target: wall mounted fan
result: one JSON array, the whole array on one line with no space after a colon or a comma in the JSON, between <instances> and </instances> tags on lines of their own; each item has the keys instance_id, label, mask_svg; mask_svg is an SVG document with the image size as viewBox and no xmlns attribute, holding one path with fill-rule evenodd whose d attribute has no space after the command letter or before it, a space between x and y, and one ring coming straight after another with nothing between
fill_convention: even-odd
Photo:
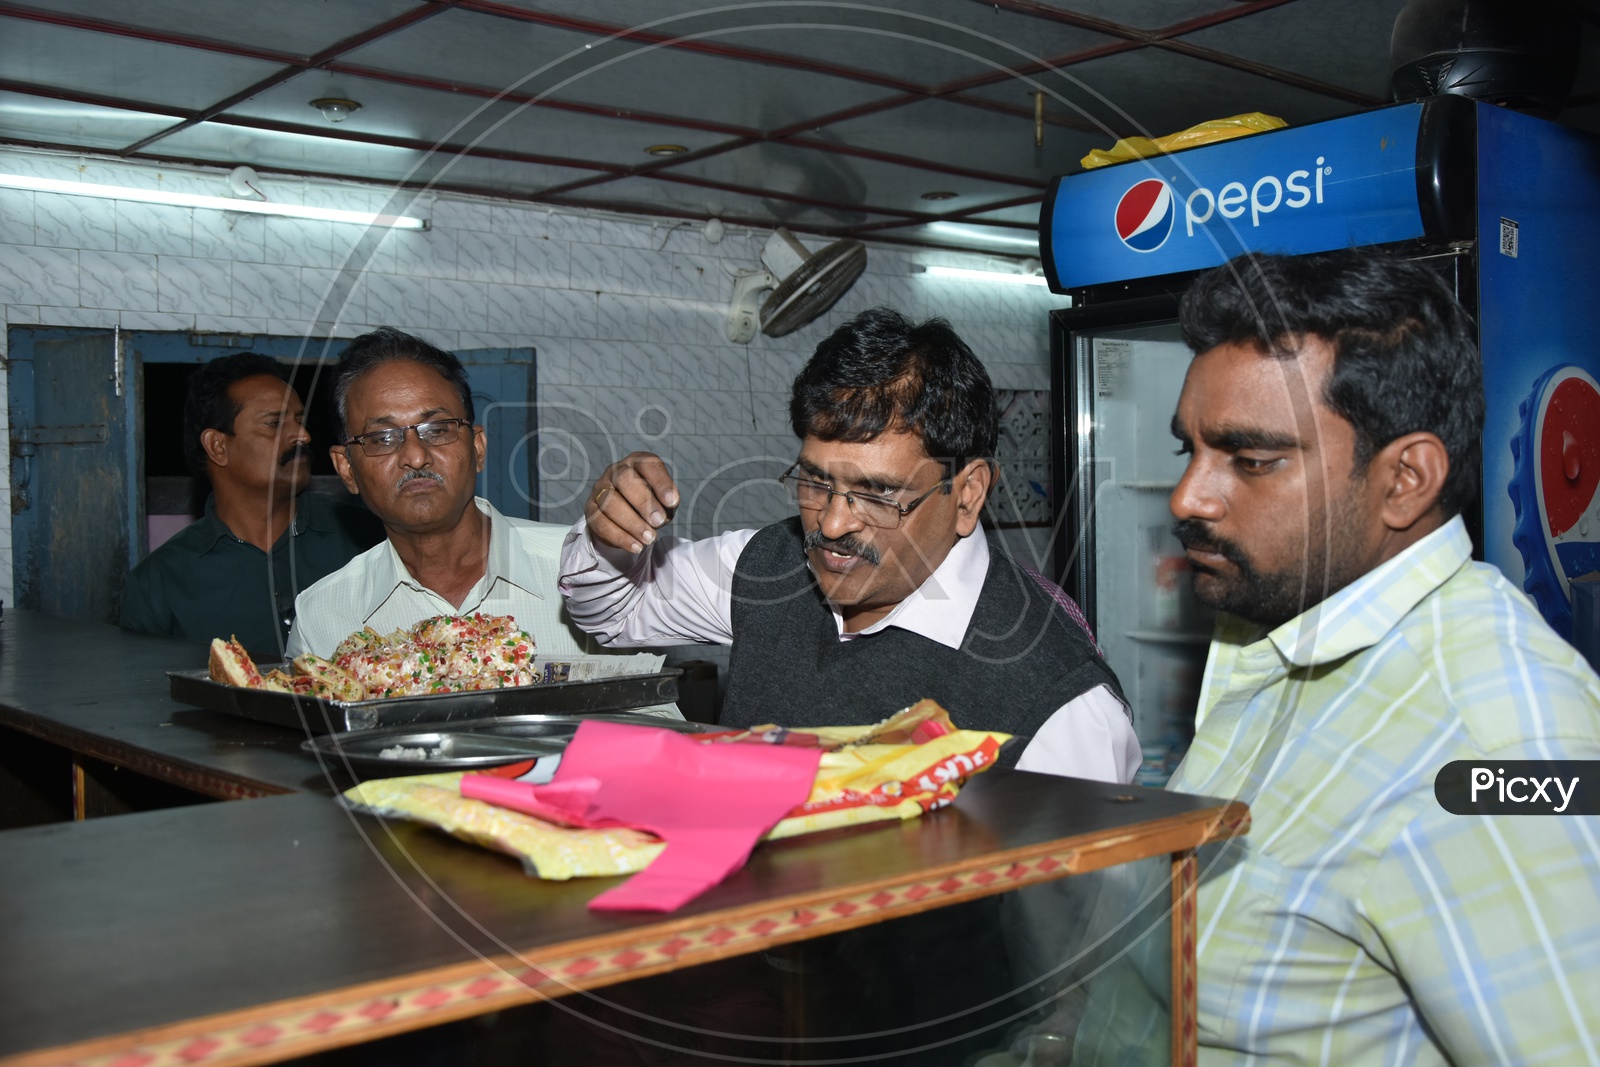
<instances>
[{"instance_id":1,"label":"wall mounted fan","mask_svg":"<svg viewBox=\"0 0 1600 1067\"><path fill-rule=\"evenodd\" d=\"M796 330L825 312L850 288L865 269L868 254L862 242L848 239L837 241L813 254L785 228L779 228L770 236L760 256L764 268L738 271L727 321L727 336L731 342L744 344L752 340L758 328L770 337L781 337ZM760 295L771 290L764 302Z\"/></svg>"}]
</instances>

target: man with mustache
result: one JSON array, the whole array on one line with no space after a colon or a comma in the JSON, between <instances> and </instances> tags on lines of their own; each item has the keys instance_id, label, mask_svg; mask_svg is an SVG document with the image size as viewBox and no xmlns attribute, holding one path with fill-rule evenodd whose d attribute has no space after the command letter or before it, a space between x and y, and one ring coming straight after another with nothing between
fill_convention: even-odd
<instances>
[{"instance_id":1,"label":"man with mustache","mask_svg":"<svg viewBox=\"0 0 1600 1067\"><path fill-rule=\"evenodd\" d=\"M1193 744L1168 788L1247 801L1253 828L1205 857L1198 894L1201 1063L1591 1063L1600 1047L1600 826L1591 815L1452 815L1436 800L1433 783L1447 763L1600 758L1600 679L1496 568L1476 562L1462 512L1474 503L1484 409L1483 380L1470 319L1430 268L1368 251L1291 258L1246 256L1201 277L1182 300L1181 323L1194 356L1171 425L1189 464L1170 501L1200 599L1223 612L1209 652Z\"/></svg>"},{"instance_id":2,"label":"man with mustache","mask_svg":"<svg viewBox=\"0 0 1600 1067\"><path fill-rule=\"evenodd\" d=\"M360 510L306 492L311 483L310 435L304 425L304 405L277 361L252 352L217 358L197 369L188 382L183 419L184 456L193 473L212 485L203 516L157 548L129 572L122 591L120 622L125 629L205 641L235 634L252 654L264 660L278 659L292 618L296 593L342 565L382 536L375 522Z\"/></svg>"},{"instance_id":3,"label":"man with mustache","mask_svg":"<svg viewBox=\"0 0 1600 1067\"><path fill-rule=\"evenodd\" d=\"M481 613L514 616L520 628L533 635L540 656L584 654L592 643L562 620L556 587L557 563L565 527L504 516L473 491L485 461L487 442L484 427L474 424L474 402L465 369L454 355L391 327L383 327L353 340L341 355L334 376L335 400L345 439L330 449L335 469L348 489L361 497L386 528L386 539L299 595L289 655L311 652L328 658L343 639L367 625L384 634L436 615Z\"/></svg>"},{"instance_id":4,"label":"man with mustache","mask_svg":"<svg viewBox=\"0 0 1600 1067\"><path fill-rule=\"evenodd\" d=\"M1018 736L1001 758L1025 769L1126 782L1140 764L1140 751L1114 678L1082 626L980 529L979 517L994 476L997 417L990 380L981 362L942 319L916 324L891 309L878 308L860 314L823 341L793 383L790 412L800 454L780 480L794 500L797 516L759 530L739 530L696 542L660 535L681 498L660 457L636 452L603 471L562 556L562 586L575 622L611 646L696 642L732 644L729 678L720 724L738 727L769 723L795 727L873 723L925 696L936 699L966 728L1001 730Z\"/></svg>"}]
</instances>

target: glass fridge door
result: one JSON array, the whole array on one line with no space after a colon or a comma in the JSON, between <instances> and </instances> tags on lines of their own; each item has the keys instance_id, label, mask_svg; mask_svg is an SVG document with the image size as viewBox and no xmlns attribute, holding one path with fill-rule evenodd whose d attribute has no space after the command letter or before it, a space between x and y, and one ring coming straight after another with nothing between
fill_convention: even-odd
<instances>
[{"instance_id":1,"label":"glass fridge door","mask_svg":"<svg viewBox=\"0 0 1600 1067\"><path fill-rule=\"evenodd\" d=\"M1067 461L1077 480L1078 517L1077 584L1107 661L1120 679L1146 757L1137 782L1163 785L1190 740L1213 614L1195 599L1184 552L1171 532L1170 496L1186 466L1169 429L1191 356L1175 323L1078 330L1069 334L1072 368Z\"/></svg>"}]
</instances>

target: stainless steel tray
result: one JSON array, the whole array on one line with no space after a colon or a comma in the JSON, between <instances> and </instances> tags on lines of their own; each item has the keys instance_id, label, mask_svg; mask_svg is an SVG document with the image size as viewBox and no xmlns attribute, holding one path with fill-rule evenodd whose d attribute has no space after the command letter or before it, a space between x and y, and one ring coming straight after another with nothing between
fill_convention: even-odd
<instances>
[{"instance_id":1,"label":"stainless steel tray","mask_svg":"<svg viewBox=\"0 0 1600 1067\"><path fill-rule=\"evenodd\" d=\"M530 714L563 715L626 710L676 702L679 670L671 669L656 673L588 681L558 682L463 693L443 693L346 702L265 690L236 687L211 681L206 670L169 671L170 695L174 701L282 726L318 735L383 727L474 720ZM276 665L263 664L261 669L264 674Z\"/></svg>"},{"instance_id":2,"label":"stainless steel tray","mask_svg":"<svg viewBox=\"0 0 1600 1067\"><path fill-rule=\"evenodd\" d=\"M400 726L325 735L307 739L301 746L334 762L345 761L366 771L393 774L417 774L489 768L561 753L584 721L595 720L665 728L688 733L702 732L711 728L684 721L644 715L604 712L578 716L538 715L511 716L481 721L445 724L435 728ZM419 753L421 757L399 758L397 748Z\"/></svg>"}]
</instances>

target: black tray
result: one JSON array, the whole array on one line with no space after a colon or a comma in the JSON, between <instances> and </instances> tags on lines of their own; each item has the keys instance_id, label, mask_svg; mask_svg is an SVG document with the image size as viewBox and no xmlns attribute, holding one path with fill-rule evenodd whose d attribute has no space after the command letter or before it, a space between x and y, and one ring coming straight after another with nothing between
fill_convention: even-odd
<instances>
[{"instance_id":1,"label":"black tray","mask_svg":"<svg viewBox=\"0 0 1600 1067\"><path fill-rule=\"evenodd\" d=\"M260 689L234 687L210 680L207 670L169 671L170 695L174 701L304 731L314 735L392 726L448 722L532 714L566 715L628 710L676 702L679 670L669 669L657 673L584 681L556 682L462 693L443 693L346 702ZM261 666L263 675L274 667L269 664Z\"/></svg>"}]
</instances>

